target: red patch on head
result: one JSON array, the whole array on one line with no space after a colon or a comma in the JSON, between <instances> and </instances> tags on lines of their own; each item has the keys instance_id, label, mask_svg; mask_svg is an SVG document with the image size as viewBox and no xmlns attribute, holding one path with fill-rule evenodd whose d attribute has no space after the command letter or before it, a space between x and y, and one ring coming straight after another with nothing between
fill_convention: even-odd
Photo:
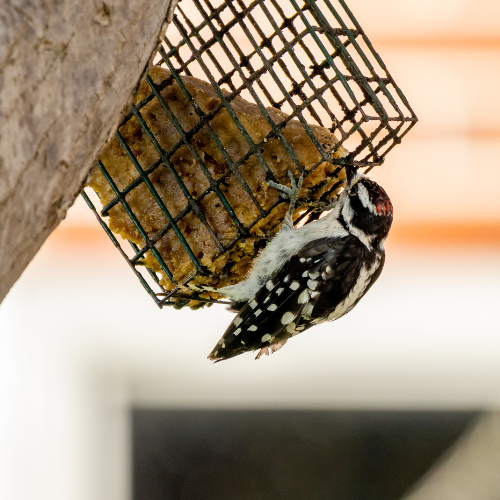
<instances>
[{"instance_id":1,"label":"red patch on head","mask_svg":"<svg viewBox=\"0 0 500 500\"><path fill-rule=\"evenodd\" d=\"M393 207L391 202L387 195L384 197L377 198L375 203L376 209L378 214L383 215L392 215L393 211Z\"/></svg>"},{"instance_id":2,"label":"red patch on head","mask_svg":"<svg viewBox=\"0 0 500 500\"><path fill-rule=\"evenodd\" d=\"M370 196L370 200L374 205L376 210L379 215L388 216L392 216L393 212L393 207L389 197L383 188L374 182L366 178L362 181L364 181L367 188Z\"/></svg>"}]
</instances>

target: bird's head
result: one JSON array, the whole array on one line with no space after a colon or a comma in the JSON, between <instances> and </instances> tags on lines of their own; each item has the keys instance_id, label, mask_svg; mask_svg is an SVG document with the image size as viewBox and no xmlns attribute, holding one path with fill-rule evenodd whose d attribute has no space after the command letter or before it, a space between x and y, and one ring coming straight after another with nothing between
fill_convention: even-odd
<instances>
[{"instance_id":1,"label":"bird's head","mask_svg":"<svg viewBox=\"0 0 500 500\"><path fill-rule=\"evenodd\" d=\"M349 169L347 179L346 196L344 205L342 209L342 215L345 222L351 233L356 236L366 245L372 248L382 248L391 226L393 217L393 207L390 199L384 189L379 185L364 175L358 173L353 169Z\"/></svg>"}]
</instances>

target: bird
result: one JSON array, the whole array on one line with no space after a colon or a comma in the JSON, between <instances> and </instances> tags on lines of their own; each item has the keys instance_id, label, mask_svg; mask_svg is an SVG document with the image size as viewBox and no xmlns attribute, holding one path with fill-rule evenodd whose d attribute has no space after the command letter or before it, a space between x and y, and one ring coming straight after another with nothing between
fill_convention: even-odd
<instances>
[{"instance_id":1,"label":"bird","mask_svg":"<svg viewBox=\"0 0 500 500\"><path fill-rule=\"evenodd\" d=\"M230 309L237 314L207 358L215 362L229 359L248 351L258 351L256 358L276 352L291 338L315 325L340 318L352 310L380 276L385 262L384 245L393 221L393 208L390 198L381 186L349 165L343 190L336 200L329 206L327 215L295 229L292 217L302 184L303 172L297 182L289 170L291 188L268 180L269 185L278 190L283 198L290 200L289 208L280 229L256 258L248 276L243 282L217 289L230 301Z\"/></svg>"}]
</instances>

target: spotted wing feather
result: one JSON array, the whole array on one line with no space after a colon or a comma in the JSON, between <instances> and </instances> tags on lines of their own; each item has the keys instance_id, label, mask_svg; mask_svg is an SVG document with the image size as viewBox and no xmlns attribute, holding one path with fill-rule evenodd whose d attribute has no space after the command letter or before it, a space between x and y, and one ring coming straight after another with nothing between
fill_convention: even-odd
<instances>
[{"instance_id":1,"label":"spotted wing feather","mask_svg":"<svg viewBox=\"0 0 500 500\"><path fill-rule=\"evenodd\" d=\"M355 249L351 248L358 241L350 236L341 238L322 238L309 243L299 252L270 280L264 284L254 298L243 306L208 358L214 360L220 360L232 357L244 352L258 349L280 342L284 343L290 336L313 325L310 315L318 302L323 295L326 288L331 299L338 303L348 292L352 283L342 283L342 275L347 277L356 275ZM303 318L304 311L309 311L308 317Z\"/></svg>"},{"instance_id":2,"label":"spotted wing feather","mask_svg":"<svg viewBox=\"0 0 500 500\"><path fill-rule=\"evenodd\" d=\"M317 290L321 292L311 298L310 311L307 318L303 318L300 325L302 331L318 323L318 319L327 318L335 309L351 293L361 273L363 266L371 267L378 255L368 251L364 245L356 238L350 235L343 238L326 238L325 244L329 248L323 255L320 276L321 285ZM369 283L362 293L354 303L358 302L376 280L380 274L383 264L383 252L381 252L381 266L368 278ZM314 247L308 251L305 247L302 253L308 255L317 251Z\"/></svg>"},{"instance_id":3,"label":"spotted wing feather","mask_svg":"<svg viewBox=\"0 0 500 500\"><path fill-rule=\"evenodd\" d=\"M265 345L269 345L271 340L280 335L301 313L307 303L308 297L300 296L307 284L307 279L300 276L293 280L287 279L289 266L298 264L303 265L296 255L279 273L261 287L253 299L243 306L210 355L209 359L216 360L227 359L235 356L245 351L252 351L260 348ZM303 266L305 271L307 266Z\"/></svg>"}]
</instances>

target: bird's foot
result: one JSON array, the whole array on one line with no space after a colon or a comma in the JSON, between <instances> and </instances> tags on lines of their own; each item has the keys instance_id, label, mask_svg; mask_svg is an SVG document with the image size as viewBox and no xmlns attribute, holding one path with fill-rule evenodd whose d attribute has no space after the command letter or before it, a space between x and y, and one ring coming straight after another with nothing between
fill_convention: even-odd
<instances>
[{"instance_id":1,"label":"bird's foot","mask_svg":"<svg viewBox=\"0 0 500 500\"><path fill-rule=\"evenodd\" d=\"M293 228L293 223L292 216L295 209L295 205L299 195L302 186L303 178L303 171L297 181L296 181L291 170L287 170L287 173L291 181L291 187L288 187L270 180L267 181L268 185L278 190L283 198L290 200L289 208L284 220L283 225L289 228Z\"/></svg>"},{"instance_id":2,"label":"bird's foot","mask_svg":"<svg viewBox=\"0 0 500 500\"><path fill-rule=\"evenodd\" d=\"M295 204L301 189L303 180L303 174L302 172L297 183L290 169L286 171L291 181L291 187L288 187L282 184L277 183L271 180L266 181L268 185L280 191L280 195L285 199L289 199L291 204Z\"/></svg>"}]
</instances>

